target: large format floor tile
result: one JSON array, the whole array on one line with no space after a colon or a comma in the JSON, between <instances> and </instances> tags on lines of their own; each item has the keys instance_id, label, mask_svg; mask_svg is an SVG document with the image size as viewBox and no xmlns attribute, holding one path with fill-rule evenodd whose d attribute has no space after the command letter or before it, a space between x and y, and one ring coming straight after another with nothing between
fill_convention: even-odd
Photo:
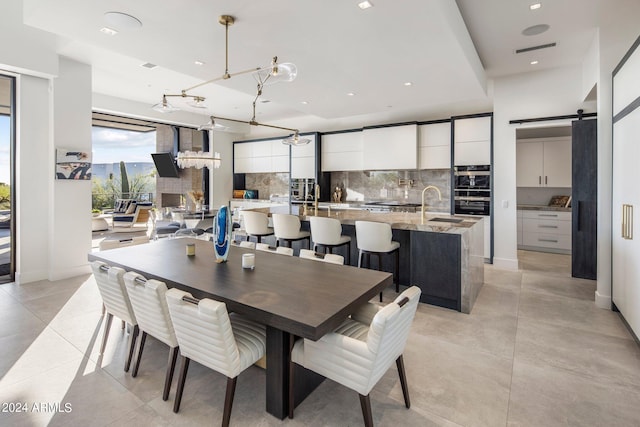
<instances>
[{"instance_id":1,"label":"large format floor tile","mask_svg":"<svg viewBox=\"0 0 640 427\"><path fill-rule=\"evenodd\" d=\"M423 304L419 306L404 354L412 408L405 408L395 365L386 373L370 393L374 423L378 426L563 426L640 425L640 349L616 313L594 307L595 282L570 278L570 256L519 251L521 271L504 271L487 264L485 268L485 282L470 315ZM28 413L0 413L0 425L23 426L197 426L218 424L223 416L225 377L192 361L179 414L172 412L178 374L177 370L168 402L161 400L168 354L168 347L149 336L137 379L122 369L129 350L130 329L122 329L120 320L113 321L104 355L99 352L105 320L101 313L101 299L91 275L71 279L22 285L0 284L0 402L28 402ZM294 419L278 420L265 412L265 371L254 366L239 375L231 421L236 426L359 426L363 423L358 394L330 380L323 382L296 410ZM395 289L389 288L384 291L384 305L396 298ZM33 404L49 406L49 410L34 411ZM72 410L66 413L63 404L69 404Z\"/></svg>"}]
</instances>

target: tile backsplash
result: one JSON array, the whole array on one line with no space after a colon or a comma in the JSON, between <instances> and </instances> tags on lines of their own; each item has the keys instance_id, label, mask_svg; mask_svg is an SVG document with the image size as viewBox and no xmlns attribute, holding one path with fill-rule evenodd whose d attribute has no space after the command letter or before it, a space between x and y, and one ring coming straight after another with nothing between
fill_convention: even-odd
<instances>
[{"instance_id":1,"label":"tile backsplash","mask_svg":"<svg viewBox=\"0 0 640 427\"><path fill-rule=\"evenodd\" d=\"M434 170L390 171L371 171L331 172L331 179L332 188L340 187L343 191L343 201L397 201L413 203L421 203L421 193L426 186L433 185L441 191L442 200L438 200L437 192L430 190L425 193L425 199L428 206L432 209L450 210L451 180L450 169L436 169ZM400 180L413 181L411 185L400 185Z\"/></svg>"},{"instance_id":2,"label":"tile backsplash","mask_svg":"<svg viewBox=\"0 0 640 427\"><path fill-rule=\"evenodd\" d=\"M245 176L245 189L258 190L258 199L269 199L271 195L289 195L289 173L247 173Z\"/></svg>"}]
</instances>

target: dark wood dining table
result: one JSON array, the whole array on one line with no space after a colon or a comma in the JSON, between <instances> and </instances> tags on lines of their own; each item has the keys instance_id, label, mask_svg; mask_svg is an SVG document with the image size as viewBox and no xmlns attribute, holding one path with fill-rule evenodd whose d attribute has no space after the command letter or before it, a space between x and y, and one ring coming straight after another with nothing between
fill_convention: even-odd
<instances>
[{"instance_id":1,"label":"dark wood dining table","mask_svg":"<svg viewBox=\"0 0 640 427\"><path fill-rule=\"evenodd\" d=\"M89 261L97 260L165 282L168 287L175 287L191 293L195 298L209 298L224 302L230 311L242 314L255 321L265 324L267 328L266 411L282 420L288 414L289 394L288 390L290 350L296 337L317 340L340 325L358 307L367 302L392 283L391 273L334 264L231 246L227 262L217 264L211 242L189 238L177 239L165 239L147 244L88 254ZM296 407L324 378L296 366L294 394ZM242 269L242 253L255 252L255 269ZM186 243L196 243L196 256L186 256Z\"/></svg>"}]
</instances>

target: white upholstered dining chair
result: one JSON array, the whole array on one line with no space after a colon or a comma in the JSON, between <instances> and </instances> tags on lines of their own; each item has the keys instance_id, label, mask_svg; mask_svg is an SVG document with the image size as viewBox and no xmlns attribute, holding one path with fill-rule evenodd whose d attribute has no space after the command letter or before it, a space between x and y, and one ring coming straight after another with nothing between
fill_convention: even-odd
<instances>
[{"instance_id":1,"label":"white upholstered dining chair","mask_svg":"<svg viewBox=\"0 0 640 427\"><path fill-rule=\"evenodd\" d=\"M208 299L197 300L189 293L173 288L165 294L181 352L181 367L174 405L174 413L179 410L190 359L227 376L227 384L222 425L228 427L232 408L237 376L261 358L266 352L266 330L264 326L235 313L229 314L224 303Z\"/></svg>"},{"instance_id":2,"label":"white upholstered dining chair","mask_svg":"<svg viewBox=\"0 0 640 427\"><path fill-rule=\"evenodd\" d=\"M124 280L131 303L141 332L138 354L133 366L132 377L136 377L139 369L147 334L152 336L167 345L170 348L162 400L168 400L179 348L173 325L169 313L166 297L167 288L164 282L151 279L147 280L140 274L133 272L127 272L124 276Z\"/></svg>"},{"instance_id":3,"label":"white upholstered dining chair","mask_svg":"<svg viewBox=\"0 0 640 427\"><path fill-rule=\"evenodd\" d=\"M343 265L344 263L344 257L340 255L334 254L317 253L312 250L306 249L301 249L299 255L300 258L310 259L329 263Z\"/></svg>"},{"instance_id":4,"label":"white upholstered dining chair","mask_svg":"<svg viewBox=\"0 0 640 427\"><path fill-rule=\"evenodd\" d=\"M265 243L259 243L257 244L256 245L256 249L261 251L275 253L283 255L292 256L293 256L294 252L293 248L278 246L279 247L274 247L269 245Z\"/></svg>"},{"instance_id":5,"label":"white upholstered dining chair","mask_svg":"<svg viewBox=\"0 0 640 427\"><path fill-rule=\"evenodd\" d=\"M317 341L305 339L298 340L293 347L291 354L289 385L289 417L293 418L294 399L293 392L295 364L299 365L345 386L359 393L365 426L373 426L373 422L369 394L372 389L395 361L397 366L406 407L410 408L410 402L402 354L404 350L419 300L421 291L419 287L413 286L404 291L391 303L379 309L375 304L367 304L354 314L335 331L327 334Z\"/></svg>"},{"instance_id":6,"label":"white upholstered dining chair","mask_svg":"<svg viewBox=\"0 0 640 427\"><path fill-rule=\"evenodd\" d=\"M132 307L129 298L123 278L125 272L122 268L111 266L105 263L98 261L93 261L91 266L97 285L103 301L103 309L107 316L105 322L105 326L103 339L100 350L100 354L103 354L106 346L112 321L114 315L130 325L132 329L130 336L130 344L129 353L124 366L125 373L129 371L130 366L139 330L138 323Z\"/></svg>"}]
</instances>

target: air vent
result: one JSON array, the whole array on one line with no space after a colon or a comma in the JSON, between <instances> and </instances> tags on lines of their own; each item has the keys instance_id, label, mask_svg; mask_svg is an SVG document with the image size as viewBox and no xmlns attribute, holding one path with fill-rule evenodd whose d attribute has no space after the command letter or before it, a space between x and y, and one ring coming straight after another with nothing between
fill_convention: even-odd
<instances>
[{"instance_id":1,"label":"air vent","mask_svg":"<svg viewBox=\"0 0 640 427\"><path fill-rule=\"evenodd\" d=\"M519 49L516 50L515 53L518 54L537 50L549 48L557 46L555 42L554 42L552 43L551 43L535 46Z\"/></svg>"},{"instance_id":2,"label":"air vent","mask_svg":"<svg viewBox=\"0 0 640 427\"><path fill-rule=\"evenodd\" d=\"M157 65L152 63L146 62L148 63L141 64L141 66L145 68L152 69L156 67L157 67Z\"/></svg>"}]
</instances>

